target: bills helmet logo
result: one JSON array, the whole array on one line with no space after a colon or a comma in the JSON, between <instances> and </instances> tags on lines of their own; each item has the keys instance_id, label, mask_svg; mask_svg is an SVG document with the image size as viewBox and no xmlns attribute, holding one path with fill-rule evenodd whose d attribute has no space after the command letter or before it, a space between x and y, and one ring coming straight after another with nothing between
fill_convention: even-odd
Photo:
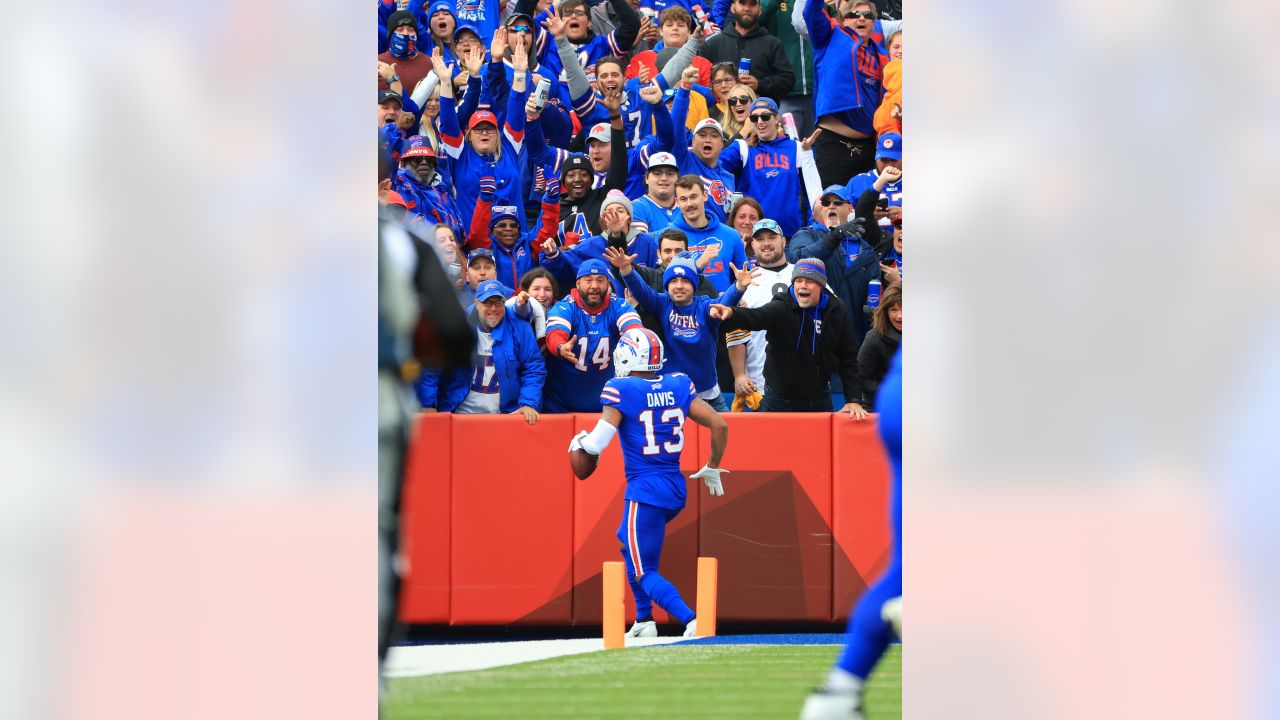
<instances>
[{"instance_id":1,"label":"bills helmet logo","mask_svg":"<svg viewBox=\"0 0 1280 720\"><path fill-rule=\"evenodd\" d=\"M729 197L729 191L722 181L718 180L714 180L709 183L708 193L713 203L725 207Z\"/></svg>"}]
</instances>

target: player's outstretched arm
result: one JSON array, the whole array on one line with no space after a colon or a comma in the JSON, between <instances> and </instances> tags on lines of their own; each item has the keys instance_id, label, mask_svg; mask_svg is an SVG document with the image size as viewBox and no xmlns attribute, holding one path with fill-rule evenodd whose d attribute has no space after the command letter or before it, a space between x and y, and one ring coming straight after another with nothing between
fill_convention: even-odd
<instances>
[{"instance_id":1,"label":"player's outstretched arm","mask_svg":"<svg viewBox=\"0 0 1280 720\"><path fill-rule=\"evenodd\" d=\"M711 453L707 464L700 470L689 477L703 479L711 495L722 496L724 492L720 476L728 471L719 468L727 444L728 436L728 425L722 416L703 400L695 397L690 406L689 417L699 424L711 430Z\"/></svg>"}]
</instances>

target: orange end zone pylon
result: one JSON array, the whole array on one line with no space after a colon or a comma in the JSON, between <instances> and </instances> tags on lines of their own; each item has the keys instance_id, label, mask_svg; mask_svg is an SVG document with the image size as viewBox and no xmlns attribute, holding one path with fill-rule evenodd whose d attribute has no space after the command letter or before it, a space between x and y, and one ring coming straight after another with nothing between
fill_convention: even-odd
<instances>
[{"instance_id":1,"label":"orange end zone pylon","mask_svg":"<svg viewBox=\"0 0 1280 720\"><path fill-rule=\"evenodd\" d=\"M625 610L624 595L626 587L625 567L622 561L603 562L602 580L603 594L603 640L605 649L623 648L625 632Z\"/></svg>"},{"instance_id":2,"label":"orange end zone pylon","mask_svg":"<svg viewBox=\"0 0 1280 720\"><path fill-rule=\"evenodd\" d=\"M716 635L717 594L718 572L718 559L713 557L698 557L696 596L697 637L712 637Z\"/></svg>"}]
</instances>

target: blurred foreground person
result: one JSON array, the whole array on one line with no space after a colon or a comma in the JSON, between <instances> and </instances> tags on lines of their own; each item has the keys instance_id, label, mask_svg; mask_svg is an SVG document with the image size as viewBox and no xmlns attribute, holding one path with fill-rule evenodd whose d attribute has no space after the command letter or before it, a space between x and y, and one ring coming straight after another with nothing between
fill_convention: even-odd
<instances>
[{"instance_id":1,"label":"blurred foreground person","mask_svg":"<svg viewBox=\"0 0 1280 720\"><path fill-rule=\"evenodd\" d=\"M876 409L879 414L879 431L890 461L892 478L890 511L893 537L893 554L884 575L859 598L850 617L845 649L829 674L825 685L812 693L802 709L801 720L862 720L861 699L867 677L886 649L894 632L901 634L902 555L901 535L902 519L902 354L898 351L880 388Z\"/></svg>"}]
</instances>

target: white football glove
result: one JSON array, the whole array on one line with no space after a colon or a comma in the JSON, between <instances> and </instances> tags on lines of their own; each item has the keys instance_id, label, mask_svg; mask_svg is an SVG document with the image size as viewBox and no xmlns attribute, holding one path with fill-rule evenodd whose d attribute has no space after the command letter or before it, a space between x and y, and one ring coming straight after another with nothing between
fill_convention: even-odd
<instances>
[{"instance_id":1,"label":"white football glove","mask_svg":"<svg viewBox=\"0 0 1280 720\"><path fill-rule=\"evenodd\" d=\"M718 468L712 468L705 464L704 467L690 476L690 478L699 478L703 479L711 496L724 496L724 491L720 476L729 471Z\"/></svg>"},{"instance_id":2,"label":"white football glove","mask_svg":"<svg viewBox=\"0 0 1280 720\"><path fill-rule=\"evenodd\" d=\"M581 444L581 440L588 436L588 431L583 430L572 438L568 451L572 452L575 450L585 450Z\"/></svg>"}]
</instances>

